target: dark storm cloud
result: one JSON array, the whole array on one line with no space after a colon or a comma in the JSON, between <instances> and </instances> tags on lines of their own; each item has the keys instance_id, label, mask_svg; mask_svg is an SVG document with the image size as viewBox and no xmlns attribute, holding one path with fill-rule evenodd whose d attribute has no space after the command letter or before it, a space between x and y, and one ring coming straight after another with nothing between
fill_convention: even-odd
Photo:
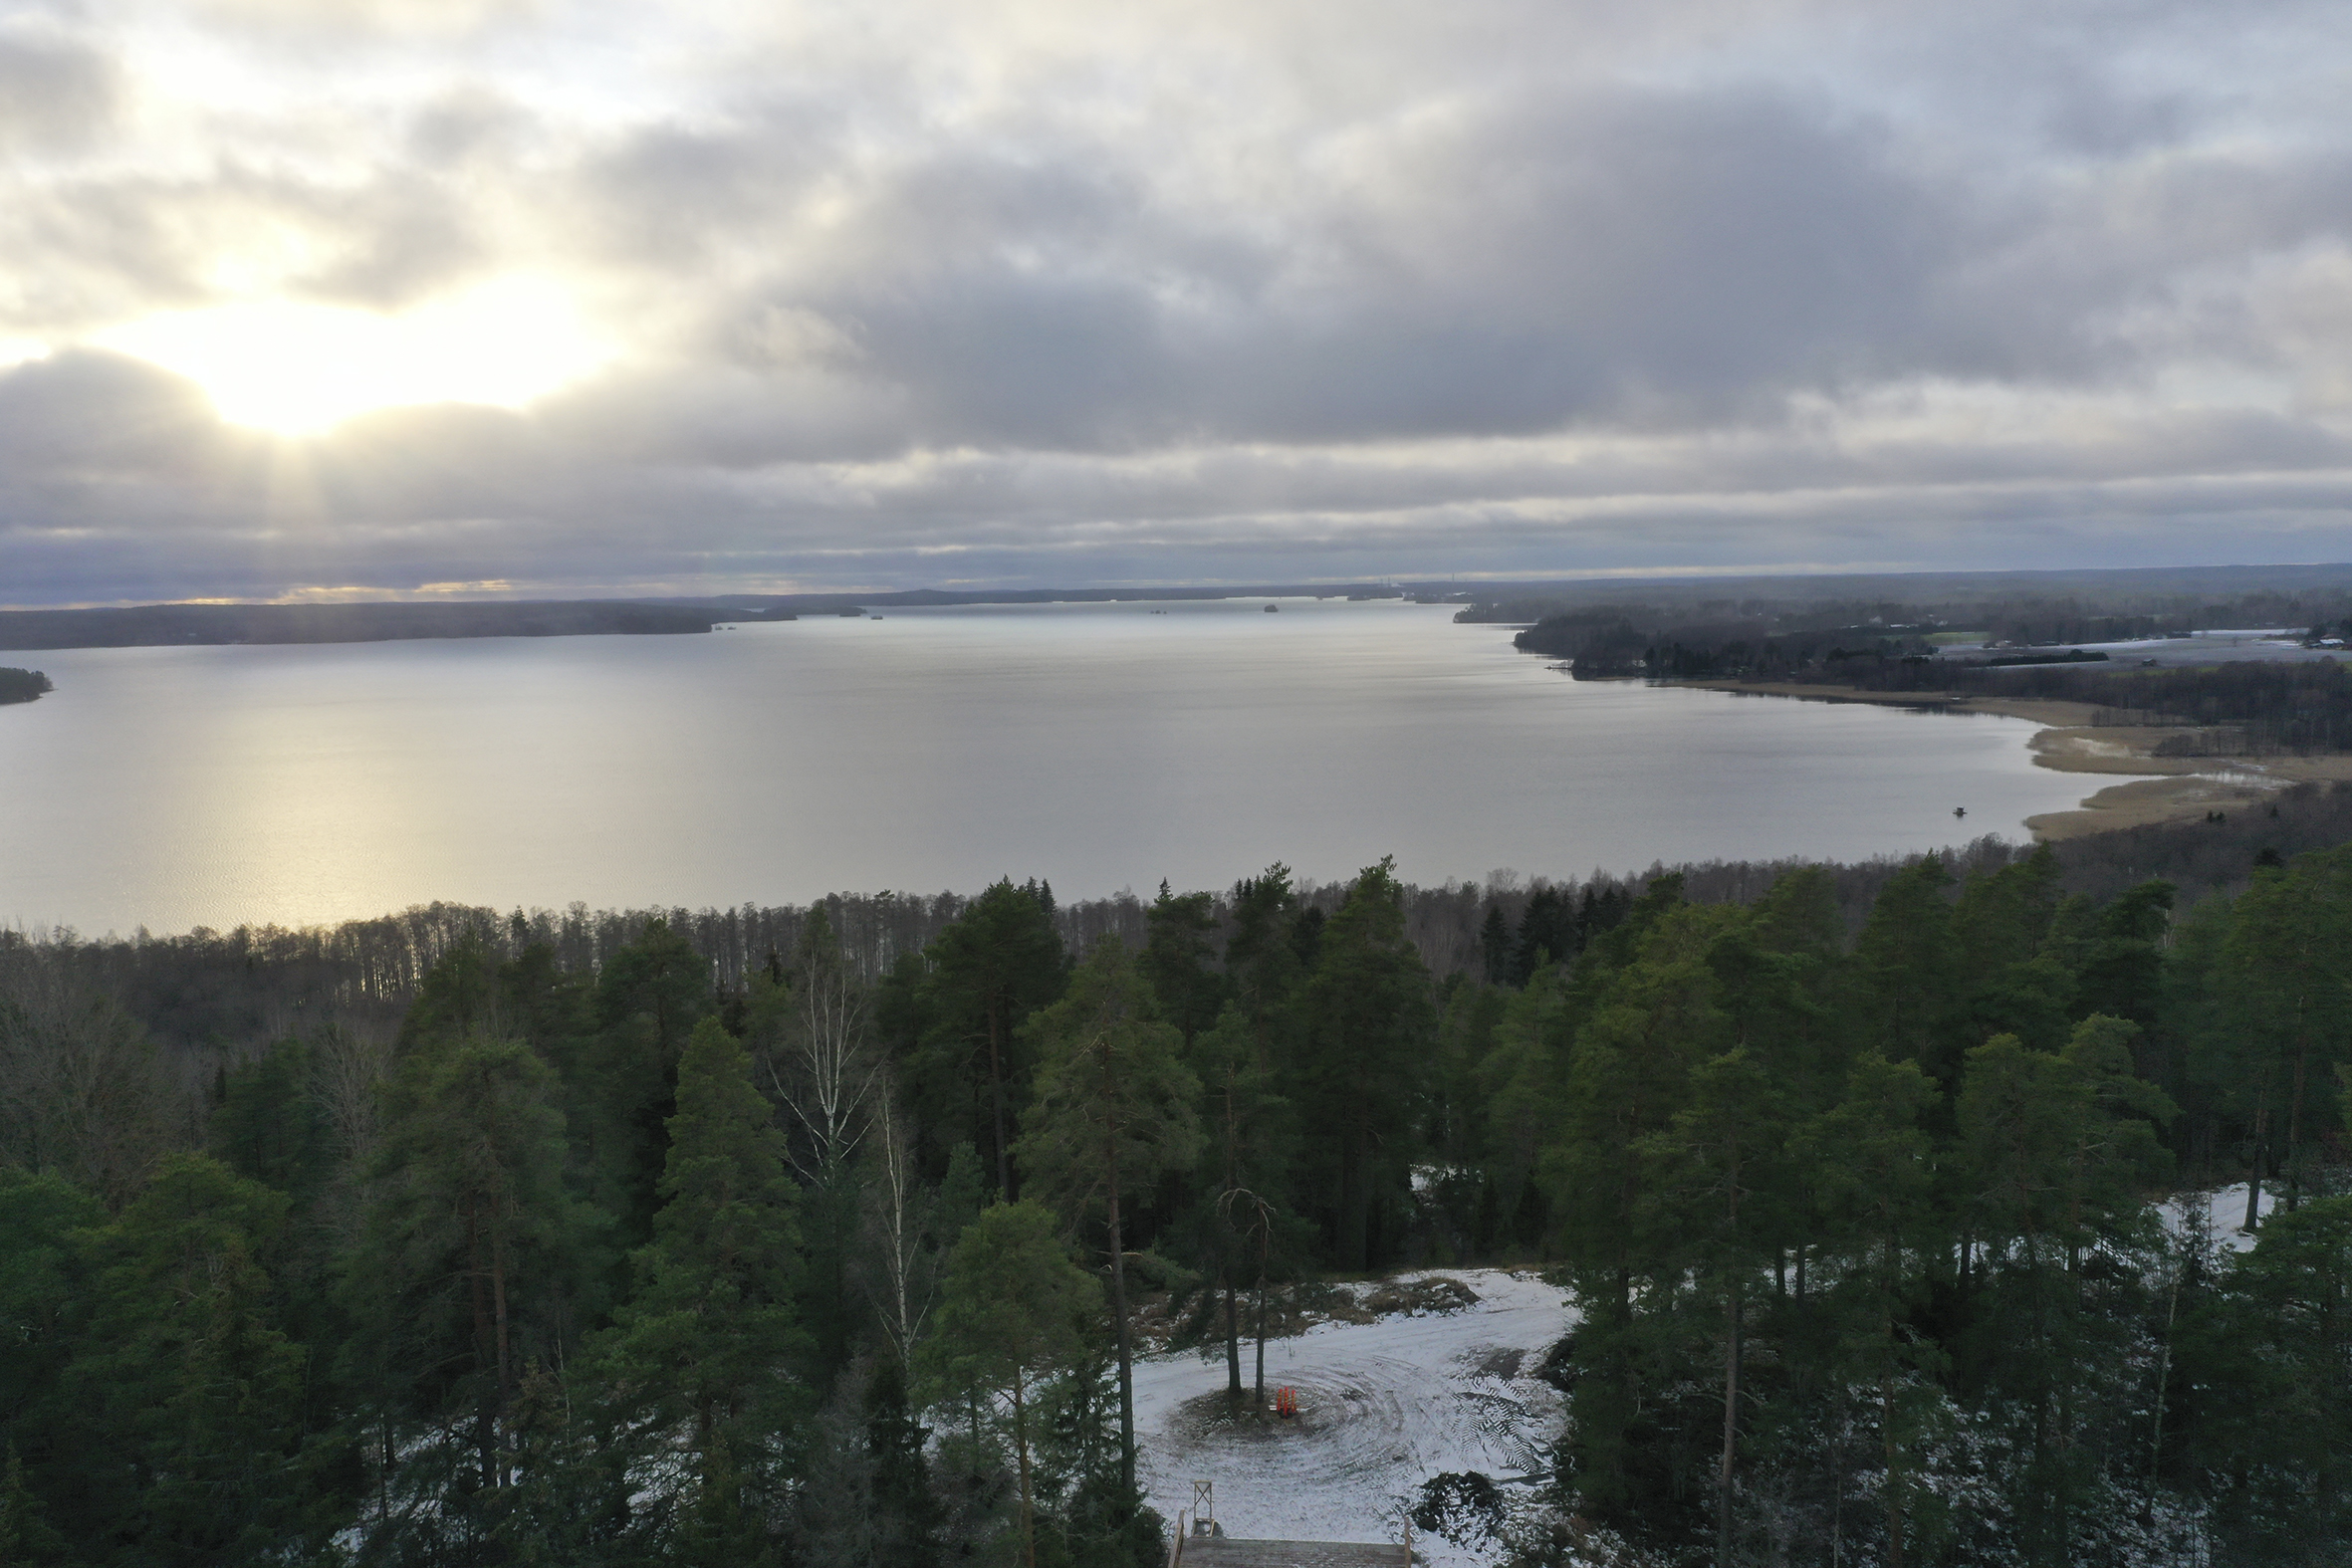
<instances>
[{"instance_id":1,"label":"dark storm cloud","mask_svg":"<svg viewBox=\"0 0 2352 1568\"><path fill-rule=\"evenodd\" d=\"M1940 368L1966 354L1935 321L1952 267L1986 223L1974 192L1907 175L1887 157L1882 126L1838 124L1818 107L1767 94L1628 94L1563 106L1533 92L1367 149L1369 167L1264 234L1251 214L1170 210L1147 168L1082 158L1053 165L950 148L876 181L849 216L736 306L737 322L783 302L833 327L859 372L902 395L909 443L1125 447L1185 439L1350 440L1551 429L1568 420L1713 418L1757 407L1794 386ZM713 228L706 211L757 212L733 179L664 179L628 232L695 237ZM732 170L741 158L706 145L699 167Z\"/></svg>"},{"instance_id":2,"label":"dark storm cloud","mask_svg":"<svg viewBox=\"0 0 2352 1568\"><path fill-rule=\"evenodd\" d=\"M501 580L561 592L770 584L1784 566L1984 565L2352 556L2352 114L2328 87L2346 28L2329 7L2272 6L2223 20L2202 7L1532 6L1175 8L1092 17L1039 1L989 13L889 0L853 23L795 12L206 0L185 62L178 16L127 5L118 34L70 17L0 38L0 356L55 350L0 377L0 601L106 599ZM393 407L290 444L220 424L189 382L72 346L157 312L274 298L403 312L512 276L562 285L602 343L598 368L528 408Z\"/></svg>"},{"instance_id":3,"label":"dark storm cloud","mask_svg":"<svg viewBox=\"0 0 2352 1568\"><path fill-rule=\"evenodd\" d=\"M1117 449L1201 439L1325 441L1543 431L1581 420L1654 425L1769 417L1788 394L1928 376L2064 384L2134 371L2173 343L2142 340L2160 326L2127 320L2133 308L2178 312L2184 273L2339 236L2352 205L2352 161L2334 150L2178 158L2083 189L2065 180L2020 192L1906 153L1888 126L1780 94L1626 93L1562 107L1531 94L1379 150L1377 187L1323 192L1276 244L1227 214L1166 211L1146 169L1077 161L1051 167L951 150L878 179L822 237L778 238L790 269L730 300L708 330L718 350L757 364L764 327L783 312L804 325L802 357L899 409L903 442ZM769 178L730 137L704 136L635 150L637 207L607 211L611 228L689 254L759 226L792 181Z\"/></svg>"}]
</instances>

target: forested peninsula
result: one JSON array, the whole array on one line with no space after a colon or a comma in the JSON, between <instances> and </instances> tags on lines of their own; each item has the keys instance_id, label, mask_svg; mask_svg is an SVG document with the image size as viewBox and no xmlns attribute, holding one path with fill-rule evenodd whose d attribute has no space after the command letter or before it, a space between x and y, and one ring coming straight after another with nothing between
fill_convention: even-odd
<instances>
[{"instance_id":1,"label":"forested peninsula","mask_svg":"<svg viewBox=\"0 0 2352 1568\"><path fill-rule=\"evenodd\" d=\"M1555 659L1574 680L1636 679L1766 697L1888 704L1946 713L2010 715L2046 726L2029 744L2039 766L2129 779L2094 792L2079 809L2036 817L2027 824L2039 837L2064 838L2132 825L2265 809L2282 785L2352 781L2352 679L2344 646L2352 628L2352 591L2333 568L2294 588L2268 586L2228 595L2136 590L2120 575L2062 597L1983 589L1943 598L1733 598L1662 604L1532 600L1475 605L1456 618L1484 622L1511 611L1535 617L1513 639L1520 650Z\"/></svg>"},{"instance_id":2,"label":"forested peninsula","mask_svg":"<svg viewBox=\"0 0 2352 1568\"><path fill-rule=\"evenodd\" d=\"M1003 881L975 897L841 896L808 908L505 915L443 906L332 929L94 941L0 933L0 1407L9 1446L0 1526L9 1562L1124 1564L1160 1568L1167 1541L1137 1487L1128 1373L1146 1316L1223 1365L1234 1442L1267 1417L1254 1342L1299 1328L1330 1281L1419 1264L1541 1267L1571 1298L1545 1369L1567 1419L1529 1484L1464 1472L1427 1476L1414 1516L1516 1564L2322 1562L2352 1531L2352 1200L2343 1111L2352 1040L2352 795L2290 790L2278 816L1845 866L1706 865L1584 882L1404 887L1383 862L1340 886L1303 885L1279 864L1223 890L1061 904L1043 883Z\"/></svg>"},{"instance_id":3,"label":"forested peninsula","mask_svg":"<svg viewBox=\"0 0 2352 1568\"><path fill-rule=\"evenodd\" d=\"M0 705L32 702L54 690L53 684L44 672L11 667L0 667Z\"/></svg>"}]
</instances>

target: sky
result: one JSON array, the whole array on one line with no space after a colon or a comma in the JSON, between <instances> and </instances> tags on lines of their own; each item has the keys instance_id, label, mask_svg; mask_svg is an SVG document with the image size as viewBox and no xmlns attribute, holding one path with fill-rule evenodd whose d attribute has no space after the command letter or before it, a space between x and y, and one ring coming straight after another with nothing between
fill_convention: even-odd
<instances>
[{"instance_id":1,"label":"sky","mask_svg":"<svg viewBox=\"0 0 2352 1568\"><path fill-rule=\"evenodd\" d=\"M2352 560L2352 6L2318 3L1387 0L0 0L0 605L482 594L546 597L806 589L2125 566Z\"/></svg>"}]
</instances>

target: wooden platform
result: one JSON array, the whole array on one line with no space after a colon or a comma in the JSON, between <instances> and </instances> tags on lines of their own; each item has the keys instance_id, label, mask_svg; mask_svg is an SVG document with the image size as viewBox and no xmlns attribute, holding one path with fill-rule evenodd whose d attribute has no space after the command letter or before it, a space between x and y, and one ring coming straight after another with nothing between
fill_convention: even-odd
<instances>
[{"instance_id":1,"label":"wooden platform","mask_svg":"<svg viewBox=\"0 0 2352 1568\"><path fill-rule=\"evenodd\" d=\"M1181 1568L1410 1568L1410 1554L1404 1545L1391 1544L1242 1539L1219 1535L1184 1537L1176 1560Z\"/></svg>"}]
</instances>

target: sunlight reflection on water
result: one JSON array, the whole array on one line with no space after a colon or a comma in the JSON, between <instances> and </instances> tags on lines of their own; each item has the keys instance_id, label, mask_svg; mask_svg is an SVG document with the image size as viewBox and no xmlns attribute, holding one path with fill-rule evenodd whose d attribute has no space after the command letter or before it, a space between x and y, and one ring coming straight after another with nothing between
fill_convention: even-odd
<instances>
[{"instance_id":1,"label":"sunlight reflection on water","mask_svg":"<svg viewBox=\"0 0 2352 1568\"><path fill-rule=\"evenodd\" d=\"M1554 876L1706 857L1857 857L1927 848L2068 806L2103 783L2031 767L2028 722L1571 681L1511 648L1507 628L1453 625L1447 607L1292 600L1271 616L1253 601L890 610L882 620L819 617L699 636L67 651L4 657L50 671L56 694L0 713L0 921L103 931L365 917L434 898L507 907L799 902L831 890L974 890L1000 875L1049 877L1060 897L1227 885L1279 858L1312 879L1337 879L1390 851L1413 882L1481 877L1499 866Z\"/></svg>"}]
</instances>

